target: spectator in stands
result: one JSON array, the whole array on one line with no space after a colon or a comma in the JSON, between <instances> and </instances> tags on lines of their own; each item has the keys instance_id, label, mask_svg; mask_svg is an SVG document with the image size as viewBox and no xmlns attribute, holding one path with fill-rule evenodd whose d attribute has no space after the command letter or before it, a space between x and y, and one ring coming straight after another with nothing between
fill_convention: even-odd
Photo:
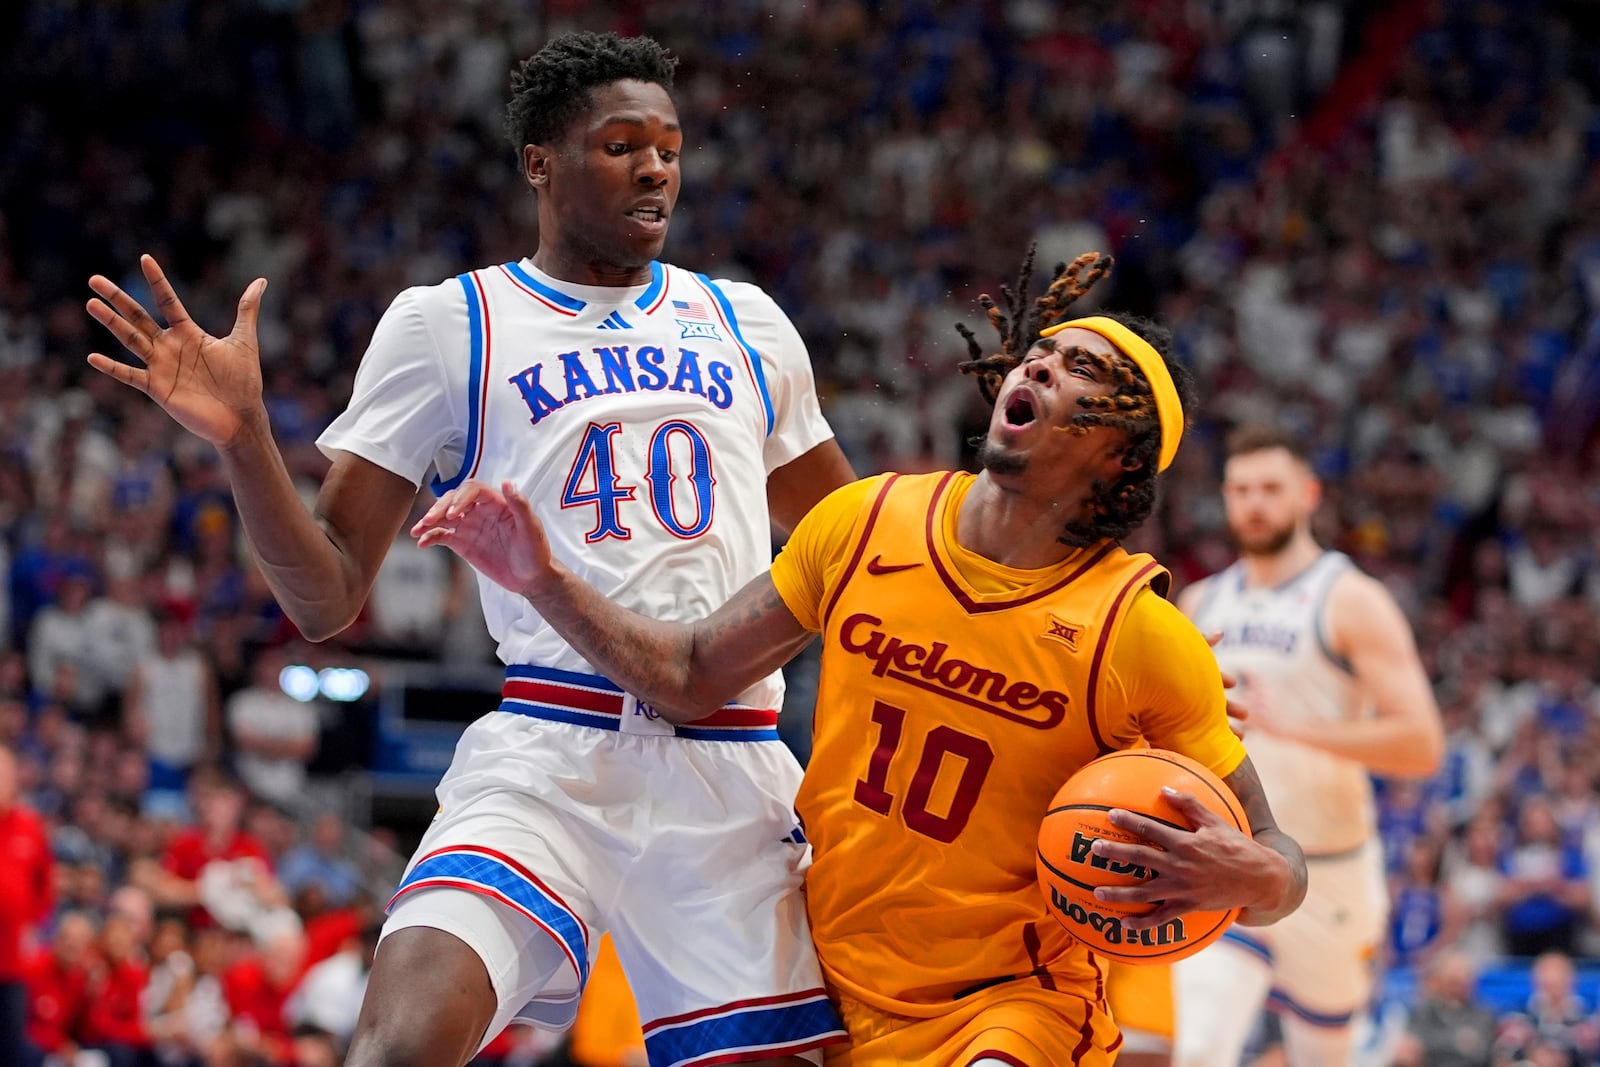
<instances>
[{"instance_id":1,"label":"spectator in stands","mask_svg":"<svg viewBox=\"0 0 1600 1067\"><path fill-rule=\"evenodd\" d=\"M104 1052L112 1067L139 1067L152 1042L142 1012L142 999L148 977L148 963L144 946L139 940L135 922L123 915L113 914L106 918L101 927L99 942L99 959L91 978L89 1007L83 1030L83 1046Z\"/></svg>"},{"instance_id":2,"label":"spectator in stands","mask_svg":"<svg viewBox=\"0 0 1600 1067\"><path fill-rule=\"evenodd\" d=\"M204 926L216 921L207 909L220 905L231 918L240 911L253 911L257 906L282 903L282 892L272 875L271 860L264 846L241 827L246 797L239 784L219 773L197 774L190 788L201 825L181 831L169 843L157 866L147 865L140 870L141 881L161 907L188 907L191 923ZM222 868L207 878L207 870L215 864Z\"/></svg>"},{"instance_id":3,"label":"spectator in stands","mask_svg":"<svg viewBox=\"0 0 1600 1067\"><path fill-rule=\"evenodd\" d=\"M1600 1031L1590 1013L1590 1009L1575 992L1575 972L1571 959L1564 953L1548 952L1539 956L1532 969L1533 988L1524 1012L1511 1014L1501 1022L1495 1050L1496 1063L1540 1063L1541 1050L1555 1050L1561 1054L1563 1067L1579 1067L1591 1063L1600 1046Z\"/></svg>"},{"instance_id":4,"label":"spectator in stands","mask_svg":"<svg viewBox=\"0 0 1600 1067\"><path fill-rule=\"evenodd\" d=\"M89 607L93 591L91 578L87 574L75 571L64 575L59 585L55 603L43 607L34 619L28 637L30 679L34 691L59 696L79 718L96 720L108 691L100 679L95 666L97 651L92 641Z\"/></svg>"},{"instance_id":5,"label":"spectator in stands","mask_svg":"<svg viewBox=\"0 0 1600 1067\"><path fill-rule=\"evenodd\" d=\"M223 992L230 1011L234 1040L275 1067L288 1067L293 1058L292 1026L286 1009L290 995L303 975L306 945L304 935L298 930L284 930L225 972L222 979Z\"/></svg>"},{"instance_id":6,"label":"spectator in stands","mask_svg":"<svg viewBox=\"0 0 1600 1067\"><path fill-rule=\"evenodd\" d=\"M47 1055L65 1063L71 1063L82 1036L90 1001L91 964L97 933L93 920L84 913L73 911L60 916L49 946L36 952L28 965L26 979L28 1001L27 1038L29 1046L18 1062L28 1067L38 1067Z\"/></svg>"},{"instance_id":7,"label":"spectator in stands","mask_svg":"<svg viewBox=\"0 0 1600 1067\"><path fill-rule=\"evenodd\" d=\"M92 599L85 610L85 635L93 654L86 668L91 685L99 692L101 702L116 700L122 696L137 664L156 650L156 625L145 602L140 581L132 575L114 575L109 578L105 594ZM113 708L100 708L100 718L113 718Z\"/></svg>"},{"instance_id":8,"label":"spectator in stands","mask_svg":"<svg viewBox=\"0 0 1600 1067\"><path fill-rule=\"evenodd\" d=\"M52 858L42 821L20 798L19 767L13 750L0 744L0 1062L21 1063L23 1056L27 993L24 978L24 959L31 953L39 925L49 917L53 907Z\"/></svg>"},{"instance_id":9,"label":"spectator in stands","mask_svg":"<svg viewBox=\"0 0 1600 1067\"><path fill-rule=\"evenodd\" d=\"M133 671L124 703L123 730L130 743L149 754L151 788L166 794L182 794L192 769L200 763L214 761L221 751L221 721L215 680L210 667L188 640L188 626L176 612L164 611L158 616L156 648L140 659Z\"/></svg>"},{"instance_id":10,"label":"spectator in stands","mask_svg":"<svg viewBox=\"0 0 1600 1067\"><path fill-rule=\"evenodd\" d=\"M362 881L359 869L345 853L346 826L343 820L335 813L325 812L317 816L312 823L308 840L286 854L279 866L279 879L290 895L296 898L306 886L318 886L325 906L339 908L351 904L361 891Z\"/></svg>"},{"instance_id":11,"label":"spectator in stands","mask_svg":"<svg viewBox=\"0 0 1600 1067\"><path fill-rule=\"evenodd\" d=\"M303 806L308 763L316 752L319 736L319 722L314 704L285 694L279 678L288 661L280 650L271 650L258 653L253 669L251 685L227 699L225 720L236 754L236 763L242 781L258 796L294 811Z\"/></svg>"},{"instance_id":12,"label":"spectator in stands","mask_svg":"<svg viewBox=\"0 0 1600 1067\"><path fill-rule=\"evenodd\" d=\"M290 997L286 1007L289 1022L296 1027L310 1027L332 1036L341 1055L354 1030L382 924L370 923L355 936L347 939L338 952L309 968Z\"/></svg>"},{"instance_id":13,"label":"spectator in stands","mask_svg":"<svg viewBox=\"0 0 1600 1067\"><path fill-rule=\"evenodd\" d=\"M1505 877L1499 898L1507 947L1513 955L1532 956L1552 951L1569 954L1575 951L1579 924L1588 909L1587 865L1580 846L1564 840L1548 800L1539 795L1526 799L1518 816L1517 835L1504 857L1502 867Z\"/></svg>"},{"instance_id":14,"label":"spectator in stands","mask_svg":"<svg viewBox=\"0 0 1600 1067\"><path fill-rule=\"evenodd\" d=\"M1475 968L1470 958L1459 952L1445 950L1432 958L1425 967L1421 999L1410 1013L1407 1034L1396 1057L1396 1067L1489 1067L1496 1034L1496 1018L1474 1000Z\"/></svg>"}]
</instances>

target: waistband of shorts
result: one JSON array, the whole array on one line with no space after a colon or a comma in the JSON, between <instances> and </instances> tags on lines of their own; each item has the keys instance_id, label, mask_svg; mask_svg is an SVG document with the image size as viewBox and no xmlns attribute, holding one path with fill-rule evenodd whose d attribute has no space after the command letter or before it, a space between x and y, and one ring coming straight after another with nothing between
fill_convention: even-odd
<instances>
[{"instance_id":1,"label":"waistband of shorts","mask_svg":"<svg viewBox=\"0 0 1600 1067\"><path fill-rule=\"evenodd\" d=\"M507 666L499 710L532 718L645 736L674 736L694 740L754 742L778 740L778 711L731 703L698 720L680 725L667 724L650 705L624 692L619 686L602 676L524 665ZM624 716L639 716L650 723L647 729L623 730Z\"/></svg>"}]
</instances>

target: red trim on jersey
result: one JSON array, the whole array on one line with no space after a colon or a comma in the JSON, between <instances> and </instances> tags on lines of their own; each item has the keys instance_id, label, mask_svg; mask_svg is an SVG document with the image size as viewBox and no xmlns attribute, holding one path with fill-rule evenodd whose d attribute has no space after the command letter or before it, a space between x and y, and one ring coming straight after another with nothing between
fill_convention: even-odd
<instances>
[{"instance_id":1,"label":"red trim on jersey","mask_svg":"<svg viewBox=\"0 0 1600 1067\"><path fill-rule=\"evenodd\" d=\"M953 472L944 478L936 489L928 508L925 525L925 536L929 553L936 571L950 593L968 614L982 614L1022 606L1057 593L1101 562L1116 546L1114 542L1108 542L1075 569L1055 583L1011 599L988 601L977 601L962 587L955 576L945 565L937 549L938 514L950 481L955 476Z\"/></svg>"},{"instance_id":2,"label":"red trim on jersey","mask_svg":"<svg viewBox=\"0 0 1600 1067\"><path fill-rule=\"evenodd\" d=\"M655 313L665 302L670 285L672 270L668 265L662 263L662 290L652 305L643 311L647 316Z\"/></svg>"},{"instance_id":3,"label":"red trim on jersey","mask_svg":"<svg viewBox=\"0 0 1600 1067\"><path fill-rule=\"evenodd\" d=\"M1092 736L1100 754L1105 755L1113 750L1106 744L1100 732L1097 720L1097 701L1099 677L1117 617L1129 592L1143 586L1147 575L1159 568L1159 564L1153 561L1136 573L1123 587L1114 599L1105 617L1092 659L1088 676L1086 715Z\"/></svg>"},{"instance_id":4,"label":"red trim on jersey","mask_svg":"<svg viewBox=\"0 0 1600 1067\"><path fill-rule=\"evenodd\" d=\"M502 686L502 698L519 700L605 715L622 716L623 695L594 691L557 683L528 679L507 679ZM677 725L688 727L774 727L779 719L777 710L730 705L721 708L702 718Z\"/></svg>"},{"instance_id":5,"label":"red trim on jersey","mask_svg":"<svg viewBox=\"0 0 1600 1067\"><path fill-rule=\"evenodd\" d=\"M473 271L471 277L478 296L483 334L482 365L480 369L480 388L477 450L467 471L466 477L474 477L481 462L487 435L489 373L492 353L492 335L486 288L479 277L479 272Z\"/></svg>"},{"instance_id":6,"label":"red trim on jersey","mask_svg":"<svg viewBox=\"0 0 1600 1067\"><path fill-rule=\"evenodd\" d=\"M866 546L888 493L901 475L895 474L889 476L884 485L880 490L871 508L864 528L853 553L842 572L832 594L824 605L819 617L825 630L830 615L844 589L860 563L865 551Z\"/></svg>"},{"instance_id":7,"label":"red trim on jersey","mask_svg":"<svg viewBox=\"0 0 1600 1067\"><path fill-rule=\"evenodd\" d=\"M647 1033L664 1026L676 1025L716 1015L727 1014L752 1008L768 1007L826 998L826 991L821 986L803 991L737 1000L713 1007L700 1009L672 1016L661 1017L643 1025L642 1029Z\"/></svg>"}]
</instances>

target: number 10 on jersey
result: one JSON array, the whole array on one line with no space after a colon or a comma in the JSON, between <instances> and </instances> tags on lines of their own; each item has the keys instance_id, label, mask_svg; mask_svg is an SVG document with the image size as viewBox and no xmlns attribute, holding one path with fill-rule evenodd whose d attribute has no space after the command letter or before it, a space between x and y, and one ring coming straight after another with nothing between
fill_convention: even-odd
<instances>
[{"instance_id":1,"label":"number 10 on jersey","mask_svg":"<svg viewBox=\"0 0 1600 1067\"><path fill-rule=\"evenodd\" d=\"M696 538L708 529L713 519L715 480L709 444L697 428L684 420L671 420L658 425L649 437L646 477L650 507L656 521L667 532L680 539ZM637 485L624 485L616 472L615 447L622 434L642 431L625 431L621 423L590 424L583 435L560 499L561 508L595 507L597 514L595 526L585 536L586 543L595 543L609 538L632 539L632 529L624 523L622 503L635 501ZM679 477L685 477L693 499L680 508L673 491ZM680 476L674 454L687 457L688 471Z\"/></svg>"}]
</instances>

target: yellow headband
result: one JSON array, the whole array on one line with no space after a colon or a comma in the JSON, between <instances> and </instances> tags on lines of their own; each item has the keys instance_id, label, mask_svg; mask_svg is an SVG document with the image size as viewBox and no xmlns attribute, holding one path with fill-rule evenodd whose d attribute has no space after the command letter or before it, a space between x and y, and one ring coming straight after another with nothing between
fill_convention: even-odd
<instances>
[{"instance_id":1,"label":"yellow headband","mask_svg":"<svg viewBox=\"0 0 1600 1067\"><path fill-rule=\"evenodd\" d=\"M1165 471L1171 464L1179 448L1184 428L1184 415L1180 398L1166 363L1157 351L1146 341L1132 330L1113 319L1103 316L1093 316L1058 323L1041 331L1041 338L1049 337L1070 328L1082 328L1098 334L1111 342L1140 369L1150 386L1157 410L1160 432L1159 471Z\"/></svg>"}]
</instances>

